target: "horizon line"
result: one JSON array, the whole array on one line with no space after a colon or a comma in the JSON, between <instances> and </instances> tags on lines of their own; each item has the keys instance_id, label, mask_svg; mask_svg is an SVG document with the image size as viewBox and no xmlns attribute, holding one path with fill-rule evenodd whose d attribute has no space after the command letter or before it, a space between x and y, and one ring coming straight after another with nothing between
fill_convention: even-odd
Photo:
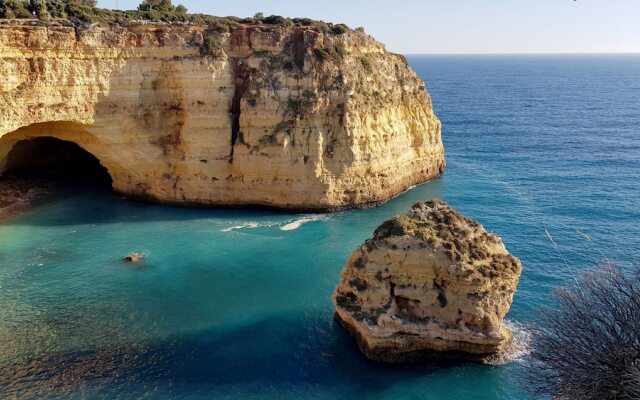
<instances>
[{"instance_id":1,"label":"horizon line","mask_svg":"<svg viewBox=\"0 0 640 400\"><path fill-rule=\"evenodd\" d=\"M471 56L494 55L640 55L640 51L635 52L481 52L475 53L471 52L451 53L436 52L432 53L414 53L410 52L404 53L400 53L409 56L434 55L461 56Z\"/></svg>"}]
</instances>

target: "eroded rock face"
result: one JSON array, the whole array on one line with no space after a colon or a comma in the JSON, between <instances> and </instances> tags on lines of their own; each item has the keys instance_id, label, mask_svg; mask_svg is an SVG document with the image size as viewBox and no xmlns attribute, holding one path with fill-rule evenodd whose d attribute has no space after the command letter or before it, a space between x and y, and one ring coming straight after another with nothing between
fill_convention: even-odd
<instances>
[{"instance_id":1,"label":"eroded rock face","mask_svg":"<svg viewBox=\"0 0 640 400\"><path fill-rule=\"evenodd\" d=\"M25 22L0 22L0 175L7 167L7 156L16 142L43 135L74 142L98 158L111 174L114 189L125 194L168 203L214 205L260 205L302 209L331 209L384 201L411 186L437 176L445 165L439 125L423 83L398 55L387 52L383 45L361 32L348 32L343 34L319 33L308 28L242 24L229 33L217 32L203 25L134 23L121 27L93 27L82 30L64 26L35 26Z\"/></svg>"},{"instance_id":2,"label":"eroded rock face","mask_svg":"<svg viewBox=\"0 0 640 400\"><path fill-rule=\"evenodd\" d=\"M502 351L512 338L510 331L505 327L504 318L510 308L522 268L519 260L509 254L499 237L485 231L481 225L463 216L441 201L417 203L407 214L395 217L385 222L376 230L373 238L367 241L351 255L342 273L340 283L334 294L336 317L356 338L363 353L370 359L388 362L409 362L442 358L473 358Z\"/></svg>"}]
</instances>

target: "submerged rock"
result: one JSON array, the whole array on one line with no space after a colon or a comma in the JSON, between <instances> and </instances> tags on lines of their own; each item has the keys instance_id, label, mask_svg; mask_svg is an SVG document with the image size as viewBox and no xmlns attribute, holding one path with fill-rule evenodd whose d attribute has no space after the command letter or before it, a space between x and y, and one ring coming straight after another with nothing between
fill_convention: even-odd
<instances>
[{"instance_id":1,"label":"submerged rock","mask_svg":"<svg viewBox=\"0 0 640 400\"><path fill-rule=\"evenodd\" d=\"M0 177L0 223L4 223L28 211L40 203L45 201L49 198L54 197L54 192L58 191L53 183L42 179L32 178L25 178L12 176Z\"/></svg>"},{"instance_id":2,"label":"submerged rock","mask_svg":"<svg viewBox=\"0 0 640 400\"><path fill-rule=\"evenodd\" d=\"M411 362L444 358L476 359L486 355L502 352L512 339L512 335L504 323L504 318L510 308L522 268L519 260L508 253L500 238L488 232L478 223L463 216L442 201L419 202L406 214L397 216L385 222L375 231L373 239L368 240L350 256L341 275L341 280L334 294L336 317L357 340L361 350L369 359L387 362Z\"/></svg>"}]
</instances>

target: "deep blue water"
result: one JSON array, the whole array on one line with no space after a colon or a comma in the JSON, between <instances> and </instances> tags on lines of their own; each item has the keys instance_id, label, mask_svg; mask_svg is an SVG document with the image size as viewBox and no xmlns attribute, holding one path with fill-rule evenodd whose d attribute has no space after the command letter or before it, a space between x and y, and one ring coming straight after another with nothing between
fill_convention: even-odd
<instances>
[{"instance_id":1,"label":"deep blue water","mask_svg":"<svg viewBox=\"0 0 640 400\"><path fill-rule=\"evenodd\" d=\"M386 218L404 211L417 200L440 197L502 236L509 250L521 259L525 269L509 319L518 326L535 321L536 308L549 301L548 294L554 285L571 282L578 272L591 268L606 257L627 267L640 256L640 56L415 56L408 59L426 81L442 124L449 166L443 177L419 187L379 208L315 216L297 229L283 232L280 228L305 216L267 211L203 210L154 206L131 202L109 193L92 192L61 199L0 228L0 398L210 399L215 398L347 399L531 399L518 374L526 365L526 357L502 366L450 365L411 367L387 367L365 361L347 334L332 320L331 294L347 256ZM147 253L146 268L132 270L119 262L120 257L135 250ZM548 240L545 229L554 237L558 250Z\"/></svg>"}]
</instances>

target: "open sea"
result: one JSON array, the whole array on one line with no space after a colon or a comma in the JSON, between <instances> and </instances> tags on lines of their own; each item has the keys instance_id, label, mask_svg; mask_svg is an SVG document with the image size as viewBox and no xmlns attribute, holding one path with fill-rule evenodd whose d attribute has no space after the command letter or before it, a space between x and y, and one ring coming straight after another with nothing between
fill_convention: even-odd
<instances>
[{"instance_id":1,"label":"open sea","mask_svg":"<svg viewBox=\"0 0 640 400\"><path fill-rule=\"evenodd\" d=\"M538 55L534 56L410 56L409 61L426 83L441 121L449 166L441 178L415 188L379 208L325 214L303 215L261 210L189 209L140 204L107 192L90 191L56 200L0 227L0 399L412 399L445 400L533 399L519 375L527 365L527 324L535 322L537 308L549 302L549 293L555 285L571 283L578 273L592 268L605 258L627 267L640 259L640 55ZM525 269L508 319L518 337L518 347L505 365L461 365L385 366L365 361L346 332L334 322L331 295L347 257L384 219L407 210L415 201L440 197L502 237L509 250L521 259ZM119 261L129 252L143 252L147 258L144 268L130 268Z\"/></svg>"}]
</instances>

